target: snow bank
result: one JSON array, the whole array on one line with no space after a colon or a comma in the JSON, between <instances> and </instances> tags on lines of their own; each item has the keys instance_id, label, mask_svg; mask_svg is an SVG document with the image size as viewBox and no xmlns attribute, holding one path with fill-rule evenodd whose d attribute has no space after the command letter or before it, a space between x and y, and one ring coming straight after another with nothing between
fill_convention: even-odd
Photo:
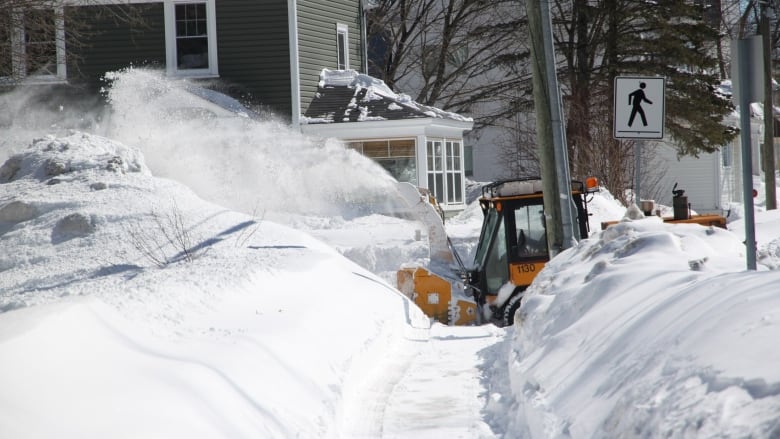
<instances>
[{"instance_id":1,"label":"snow bank","mask_svg":"<svg viewBox=\"0 0 780 439\"><path fill-rule=\"evenodd\" d=\"M343 437L345 408L356 406L355 391L365 378L364 365L382 359L388 347L427 339L429 319L383 280L341 256L336 250L309 235L206 202L181 184L151 176L140 151L98 136L75 132L67 137L43 137L4 163L0 199L0 341L0 437L280 437ZM150 252L162 256L161 262L150 258Z\"/></svg>"},{"instance_id":2,"label":"snow bank","mask_svg":"<svg viewBox=\"0 0 780 439\"><path fill-rule=\"evenodd\" d=\"M554 258L531 286L520 310L509 365L516 411L510 430L525 431L529 437L767 437L777 433L776 415L780 402L778 362L780 354L766 351L762 342L780 336L777 311L780 307L780 297L767 292L780 280L778 272L739 273L744 263L744 246L734 234L725 230L694 225L666 225L655 217L632 221L622 221Z\"/></svg>"}]
</instances>

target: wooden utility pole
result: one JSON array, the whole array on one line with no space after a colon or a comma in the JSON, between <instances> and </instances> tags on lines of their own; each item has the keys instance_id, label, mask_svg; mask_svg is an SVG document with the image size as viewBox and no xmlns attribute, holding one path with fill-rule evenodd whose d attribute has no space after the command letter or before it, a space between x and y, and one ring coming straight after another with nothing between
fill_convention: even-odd
<instances>
[{"instance_id":1,"label":"wooden utility pole","mask_svg":"<svg viewBox=\"0 0 780 439\"><path fill-rule=\"evenodd\" d=\"M765 179L766 205L766 210L772 210L777 208L776 194L775 160L774 145L774 111L772 81L771 48L770 27L767 12L767 2L760 2L760 27L759 31L762 37L763 48L762 52L763 56L763 65L764 81L763 85L764 91L763 105L764 111L764 137L762 147L761 161Z\"/></svg>"},{"instance_id":2,"label":"wooden utility pole","mask_svg":"<svg viewBox=\"0 0 780 439\"><path fill-rule=\"evenodd\" d=\"M545 31L545 24L550 27L550 23L545 23L542 17L549 16L549 4L543 0L526 0L528 17L533 91L540 165L543 193L548 249L551 258L572 245L565 236L561 207L561 188L559 183L556 156L553 125L555 116L552 110L554 104L553 99L557 99L559 95L551 93L552 88L549 83L554 79L549 76L549 63L555 64L554 56L546 50ZM543 15L542 7L548 7L548 15ZM570 182L567 186L570 192Z\"/></svg>"}]
</instances>

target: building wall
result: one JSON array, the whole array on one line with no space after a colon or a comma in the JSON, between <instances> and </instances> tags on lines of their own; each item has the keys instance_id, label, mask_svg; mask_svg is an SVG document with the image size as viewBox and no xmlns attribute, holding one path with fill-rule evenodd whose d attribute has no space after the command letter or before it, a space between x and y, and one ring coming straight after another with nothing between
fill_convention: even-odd
<instances>
[{"instance_id":1,"label":"building wall","mask_svg":"<svg viewBox=\"0 0 780 439\"><path fill-rule=\"evenodd\" d=\"M140 22L135 24L117 23L115 18L120 12L116 11L116 6L71 7L67 9L66 14L72 14L73 19L88 23L90 27L82 37L82 41L79 45L73 41L74 35L68 33L66 20L66 46L70 52L67 61L69 82L81 85L96 93L103 84L102 78L106 72L119 70L130 65L141 66L152 66L161 68L165 67L165 45L163 7L163 3L148 3L129 6L137 10Z\"/></svg>"},{"instance_id":2,"label":"building wall","mask_svg":"<svg viewBox=\"0 0 780 439\"><path fill-rule=\"evenodd\" d=\"M235 97L246 99L288 119L291 113L290 58L287 12L287 2L283 0L270 0L249 3L238 0L220 0L216 2L217 44L220 89ZM164 68L166 63L165 52L165 31L163 2L133 4L129 6L142 12L140 24L117 23L105 11L109 6L93 6L77 8L83 19L94 24L95 33L73 58L69 58L69 79L73 82L86 82L96 89L101 85L100 78L104 72L124 68L130 65Z\"/></svg>"},{"instance_id":3,"label":"building wall","mask_svg":"<svg viewBox=\"0 0 780 439\"><path fill-rule=\"evenodd\" d=\"M230 94L237 98L245 97L287 119L291 118L291 82L287 0L268 0L257 2L248 2L240 0L217 0L216 5L217 33L219 72L220 80L232 88Z\"/></svg>"},{"instance_id":4,"label":"building wall","mask_svg":"<svg viewBox=\"0 0 780 439\"><path fill-rule=\"evenodd\" d=\"M349 63L350 69L362 71L363 57L361 27L361 20L360 1L352 0L332 0L328 1L310 0L297 0L300 78L301 88L301 106L302 112L307 108L317 90L320 72L324 68L337 69L337 23L348 25L349 51Z\"/></svg>"}]
</instances>

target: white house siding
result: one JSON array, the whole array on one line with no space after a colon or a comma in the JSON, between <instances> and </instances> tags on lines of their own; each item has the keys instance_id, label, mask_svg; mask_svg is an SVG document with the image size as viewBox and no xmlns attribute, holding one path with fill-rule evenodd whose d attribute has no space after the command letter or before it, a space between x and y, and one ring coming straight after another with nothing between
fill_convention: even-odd
<instances>
[{"instance_id":1,"label":"white house siding","mask_svg":"<svg viewBox=\"0 0 780 439\"><path fill-rule=\"evenodd\" d=\"M466 141L473 146L472 152L473 162L473 174L472 179L479 182L489 182L509 177L509 169L501 159L501 155L500 138L503 134L500 130L487 127L479 131L479 136L466 136Z\"/></svg>"},{"instance_id":2,"label":"white house siding","mask_svg":"<svg viewBox=\"0 0 780 439\"><path fill-rule=\"evenodd\" d=\"M672 206L672 189L677 182L677 189L684 190L692 209L698 213L722 213L723 207L721 197L721 152L702 154L697 158L687 156L678 159L676 149L663 144L657 144L649 147L657 148L657 159L667 167L656 202L668 206Z\"/></svg>"}]
</instances>

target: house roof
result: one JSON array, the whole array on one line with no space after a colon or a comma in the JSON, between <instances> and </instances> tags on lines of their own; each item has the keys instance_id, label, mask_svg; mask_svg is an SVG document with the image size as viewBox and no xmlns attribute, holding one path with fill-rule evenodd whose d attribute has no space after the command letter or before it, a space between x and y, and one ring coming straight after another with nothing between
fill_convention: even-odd
<instances>
[{"instance_id":1,"label":"house roof","mask_svg":"<svg viewBox=\"0 0 780 439\"><path fill-rule=\"evenodd\" d=\"M323 69L317 91L301 122L307 124L402 120L427 118L449 120L460 122L474 122L471 118L416 103L407 95L395 93L380 80L352 70L335 70Z\"/></svg>"}]
</instances>

